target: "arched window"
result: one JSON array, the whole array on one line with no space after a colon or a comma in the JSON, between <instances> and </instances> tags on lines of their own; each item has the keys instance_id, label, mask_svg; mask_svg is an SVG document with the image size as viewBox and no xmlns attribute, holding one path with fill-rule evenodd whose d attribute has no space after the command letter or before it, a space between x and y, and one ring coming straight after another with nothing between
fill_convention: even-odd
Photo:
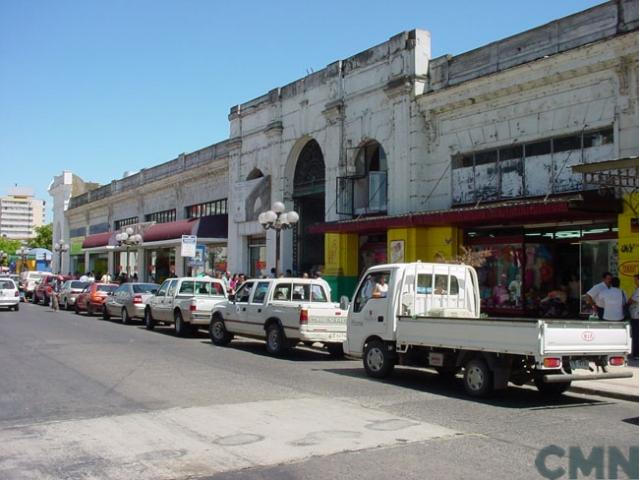
<instances>
[{"instance_id":1,"label":"arched window","mask_svg":"<svg viewBox=\"0 0 639 480\"><path fill-rule=\"evenodd\" d=\"M324 192L325 186L325 166L322 152L318 143L314 140L309 140L300 153L295 169L294 178L294 196L305 195Z\"/></svg>"},{"instance_id":2,"label":"arched window","mask_svg":"<svg viewBox=\"0 0 639 480\"><path fill-rule=\"evenodd\" d=\"M357 154L355 161L355 175L353 187L354 200L353 203L355 214L381 213L387 211L387 172L388 168L386 155L382 146L378 142L373 140L368 142L362 146Z\"/></svg>"}]
</instances>

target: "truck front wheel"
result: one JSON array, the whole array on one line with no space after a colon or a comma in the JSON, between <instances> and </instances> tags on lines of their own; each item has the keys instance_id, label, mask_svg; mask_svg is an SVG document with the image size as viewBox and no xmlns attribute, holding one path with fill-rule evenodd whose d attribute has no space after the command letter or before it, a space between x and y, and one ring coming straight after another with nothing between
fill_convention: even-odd
<instances>
[{"instance_id":1,"label":"truck front wheel","mask_svg":"<svg viewBox=\"0 0 639 480\"><path fill-rule=\"evenodd\" d=\"M489 395L493 390L493 376L492 372L485 361L479 358L476 358L471 360L465 364L463 381L466 392L470 395L476 397L483 397Z\"/></svg>"},{"instance_id":2,"label":"truck front wheel","mask_svg":"<svg viewBox=\"0 0 639 480\"><path fill-rule=\"evenodd\" d=\"M287 352L289 346L286 339L282 328L276 323L272 323L267 327L266 334L266 349L269 354L278 356L283 354Z\"/></svg>"},{"instance_id":3,"label":"truck front wheel","mask_svg":"<svg viewBox=\"0 0 639 480\"><path fill-rule=\"evenodd\" d=\"M374 340L366 344L364 352L363 362L366 373L370 376L376 378L384 378L388 376L393 372L395 365L395 359L392 353L384 343L378 340Z\"/></svg>"},{"instance_id":4,"label":"truck front wheel","mask_svg":"<svg viewBox=\"0 0 639 480\"><path fill-rule=\"evenodd\" d=\"M220 317L214 317L209 326L209 335L211 340L214 345L219 346L225 346L229 344L233 337L230 333L226 330L224 322Z\"/></svg>"}]
</instances>

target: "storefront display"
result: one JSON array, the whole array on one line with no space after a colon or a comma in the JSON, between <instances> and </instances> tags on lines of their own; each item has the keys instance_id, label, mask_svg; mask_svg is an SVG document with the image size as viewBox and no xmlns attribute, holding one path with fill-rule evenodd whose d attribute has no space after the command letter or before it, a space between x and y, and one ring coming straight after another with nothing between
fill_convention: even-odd
<instances>
[{"instance_id":1,"label":"storefront display","mask_svg":"<svg viewBox=\"0 0 639 480\"><path fill-rule=\"evenodd\" d=\"M262 236L257 237L249 237L249 274L251 278L258 278L267 275L266 262L266 239Z\"/></svg>"},{"instance_id":2,"label":"storefront display","mask_svg":"<svg viewBox=\"0 0 639 480\"><path fill-rule=\"evenodd\" d=\"M359 235L359 266L360 274L366 271L370 267L374 265L383 264L387 263L387 241L386 234L382 234L378 235Z\"/></svg>"},{"instance_id":3,"label":"storefront display","mask_svg":"<svg viewBox=\"0 0 639 480\"><path fill-rule=\"evenodd\" d=\"M146 250L146 258L147 274L146 281L158 283L163 282L167 277L175 276L176 272L175 265L176 257L174 248L175 247Z\"/></svg>"}]
</instances>

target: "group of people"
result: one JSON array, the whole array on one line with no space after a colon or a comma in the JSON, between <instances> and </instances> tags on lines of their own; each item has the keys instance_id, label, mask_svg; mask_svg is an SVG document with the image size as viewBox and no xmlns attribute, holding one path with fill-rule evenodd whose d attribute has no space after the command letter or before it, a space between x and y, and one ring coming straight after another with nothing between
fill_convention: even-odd
<instances>
[{"instance_id":1,"label":"group of people","mask_svg":"<svg viewBox=\"0 0 639 480\"><path fill-rule=\"evenodd\" d=\"M602 273L602 281L593 286L586 294L585 299L592 307L594 311L601 320L612 321L621 321L630 318L633 341L632 353L635 358L639 358L639 274L634 275L635 288L633 292L629 297L620 287L620 280L609 272Z\"/></svg>"}]
</instances>

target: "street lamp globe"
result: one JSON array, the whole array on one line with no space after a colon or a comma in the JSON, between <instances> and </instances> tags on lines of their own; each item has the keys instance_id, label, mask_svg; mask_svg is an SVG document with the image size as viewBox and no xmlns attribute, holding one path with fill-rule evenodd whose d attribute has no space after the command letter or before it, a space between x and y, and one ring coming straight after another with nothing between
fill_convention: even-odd
<instances>
[{"instance_id":1,"label":"street lamp globe","mask_svg":"<svg viewBox=\"0 0 639 480\"><path fill-rule=\"evenodd\" d=\"M298 213L294 211L291 211L287 213L287 218L289 223L292 224L296 224L299 220L299 215Z\"/></svg>"},{"instance_id":2,"label":"street lamp globe","mask_svg":"<svg viewBox=\"0 0 639 480\"><path fill-rule=\"evenodd\" d=\"M272 208L272 212L273 210L276 214L280 214L283 213L285 209L285 205L281 202L279 201L277 201L273 203Z\"/></svg>"}]
</instances>

